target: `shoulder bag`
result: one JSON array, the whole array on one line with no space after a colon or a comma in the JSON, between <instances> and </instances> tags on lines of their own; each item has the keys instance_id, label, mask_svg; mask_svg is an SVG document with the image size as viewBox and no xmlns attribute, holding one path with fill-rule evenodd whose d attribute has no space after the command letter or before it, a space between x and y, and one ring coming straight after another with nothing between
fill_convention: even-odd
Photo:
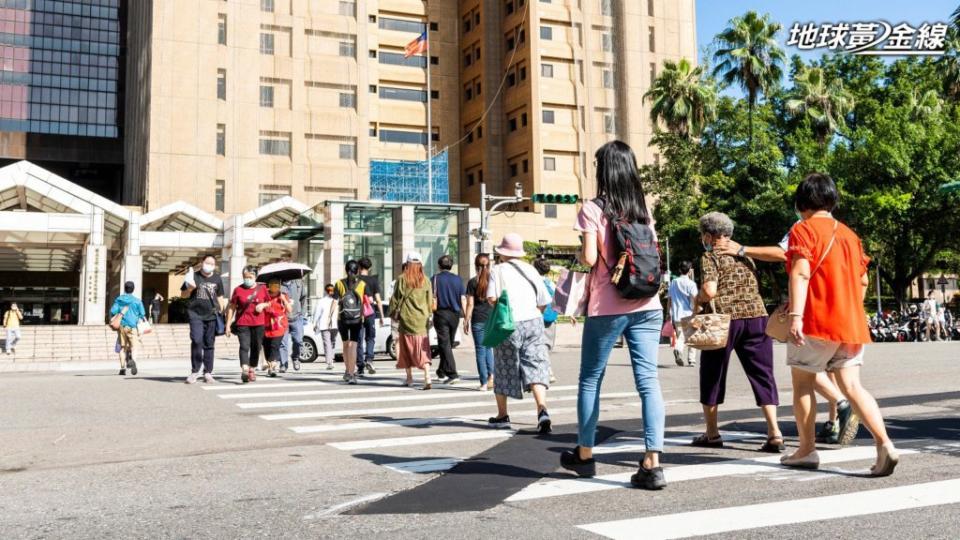
<instances>
[{"instance_id":1,"label":"shoulder bag","mask_svg":"<svg viewBox=\"0 0 960 540\"><path fill-rule=\"evenodd\" d=\"M790 305L789 300L780 304L769 317L767 323L765 331L766 335L780 342L786 343L790 336ZM817 264L810 275L810 280L820 268L835 242L839 222L835 220L833 234L828 245ZM779 288L774 280L776 289L779 290Z\"/></svg>"},{"instance_id":2,"label":"shoulder bag","mask_svg":"<svg viewBox=\"0 0 960 540\"><path fill-rule=\"evenodd\" d=\"M485 325L484 332L483 346L488 347L496 347L508 339L516 329L509 301L509 296L506 289L503 285L503 281L502 272L498 272L498 283L500 290L500 295Z\"/></svg>"},{"instance_id":3,"label":"shoulder bag","mask_svg":"<svg viewBox=\"0 0 960 540\"><path fill-rule=\"evenodd\" d=\"M109 326L114 330L119 330L121 326L122 320L129 308L129 305L122 308L120 312L115 315L110 319Z\"/></svg>"},{"instance_id":4,"label":"shoulder bag","mask_svg":"<svg viewBox=\"0 0 960 540\"><path fill-rule=\"evenodd\" d=\"M716 313L715 305L713 301L710 302L711 313L697 313L681 320L681 325L684 336L685 344L693 348L704 351L720 349L725 348L727 344L731 319L730 315ZM695 309L702 309L702 305L698 305Z\"/></svg>"}]
</instances>

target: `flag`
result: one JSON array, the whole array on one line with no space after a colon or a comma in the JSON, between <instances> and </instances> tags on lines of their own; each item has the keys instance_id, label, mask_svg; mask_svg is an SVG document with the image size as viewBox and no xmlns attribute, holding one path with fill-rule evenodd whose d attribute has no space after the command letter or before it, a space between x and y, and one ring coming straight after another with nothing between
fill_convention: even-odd
<instances>
[{"instance_id":1,"label":"flag","mask_svg":"<svg viewBox=\"0 0 960 540\"><path fill-rule=\"evenodd\" d=\"M405 50L404 57L409 58L410 56L427 53L428 48L428 38L426 30L417 38L406 45Z\"/></svg>"}]
</instances>

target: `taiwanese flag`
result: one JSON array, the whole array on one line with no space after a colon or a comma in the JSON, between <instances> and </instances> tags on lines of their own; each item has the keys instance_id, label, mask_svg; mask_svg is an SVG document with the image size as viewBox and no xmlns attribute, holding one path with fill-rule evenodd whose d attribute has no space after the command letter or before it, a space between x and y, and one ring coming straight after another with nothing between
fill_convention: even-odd
<instances>
[{"instance_id":1,"label":"taiwanese flag","mask_svg":"<svg viewBox=\"0 0 960 540\"><path fill-rule=\"evenodd\" d=\"M427 32L425 31L417 38L406 45L405 50L404 57L407 58L414 55L421 55L427 52L428 48L428 41Z\"/></svg>"}]
</instances>

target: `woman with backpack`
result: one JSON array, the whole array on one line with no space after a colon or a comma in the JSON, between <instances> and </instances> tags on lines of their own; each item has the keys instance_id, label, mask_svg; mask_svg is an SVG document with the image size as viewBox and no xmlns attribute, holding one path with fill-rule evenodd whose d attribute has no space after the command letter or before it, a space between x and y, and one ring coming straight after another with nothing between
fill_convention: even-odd
<instances>
[{"instance_id":1,"label":"woman with backpack","mask_svg":"<svg viewBox=\"0 0 960 540\"><path fill-rule=\"evenodd\" d=\"M359 277L360 268L357 260L349 260L345 266L346 277L338 281L335 286L335 295L336 305L335 310L340 311L337 325L343 345L343 355L345 366L344 381L352 385L357 384L357 351L364 320L364 302L365 284Z\"/></svg>"},{"instance_id":2,"label":"woman with backpack","mask_svg":"<svg viewBox=\"0 0 960 540\"><path fill-rule=\"evenodd\" d=\"M423 391L432 389L430 374L431 364L431 352L429 340L429 332L433 301L433 293L429 282L424 274L421 255L415 251L407 254L401 277L397 280L389 303L391 320L398 323L398 360L396 365L398 369L405 369L406 373L405 387L413 386L412 368L421 369L424 375Z\"/></svg>"},{"instance_id":3,"label":"woman with backpack","mask_svg":"<svg viewBox=\"0 0 960 540\"><path fill-rule=\"evenodd\" d=\"M253 266L248 266L243 269L243 283L234 289L227 307L225 326L225 334L227 338L236 333L239 343L239 355L241 367L241 383L255 382L256 378L255 371L258 365L261 350L264 339L264 327L266 319L264 312L270 305L270 299L266 287L256 282L257 269Z\"/></svg>"},{"instance_id":4,"label":"woman with backpack","mask_svg":"<svg viewBox=\"0 0 960 540\"><path fill-rule=\"evenodd\" d=\"M644 190L637 172L636 158L631 148L621 141L611 141L596 151L597 198L586 202L579 213L575 229L582 233L581 263L592 267L588 290L587 316L582 338L578 396L578 446L561 454L561 465L583 477L592 477L597 472L593 456L600 405L599 398L602 380L611 351L618 338L624 335L629 350L636 388L640 394L646 451L637 471L631 478L631 485L645 489L661 489L667 485L658 459L663 447L665 412L657 371L657 355L663 315L658 293L660 281L660 264L652 218L646 206ZM632 257L632 264L624 264L626 256Z\"/></svg>"}]
</instances>

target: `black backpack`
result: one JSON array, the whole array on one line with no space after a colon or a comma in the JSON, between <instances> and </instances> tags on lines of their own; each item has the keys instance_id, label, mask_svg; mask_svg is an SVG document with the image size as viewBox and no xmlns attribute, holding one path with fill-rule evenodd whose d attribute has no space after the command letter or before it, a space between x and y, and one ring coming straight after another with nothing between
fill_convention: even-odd
<instances>
[{"instance_id":1,"label":"black backpack","mask_svg":"<svg viewBox=\"0 0 960 540\"><path fill-rule=\"evenodd\" d=\"M661 262L659 246L650 227L640 222L629 222L623 219L610 218L609 223L615 250L619 255L613 265L607 264L611 277L611 281L616 287L621 296L626 299L639 299L652 298L658 294L661 286ZM603 209L605 205L603 200L597 200L598 205Z\"/></svg>"},{"instance_id":2,"label":"black backpack","mask_svg":"<svg viewBox=\"0 0 960 540\"><path fill-rule=\"evenodd\" d=\"M358 289L362 281L358 281L354 289L348 289L347 280L342 280L337 284L342 287L341 296L339 303L339 319L342 324L351 325L359 324L363 322L363 310L362 293L358 293Z\"/></svg>"}]
</instances>

